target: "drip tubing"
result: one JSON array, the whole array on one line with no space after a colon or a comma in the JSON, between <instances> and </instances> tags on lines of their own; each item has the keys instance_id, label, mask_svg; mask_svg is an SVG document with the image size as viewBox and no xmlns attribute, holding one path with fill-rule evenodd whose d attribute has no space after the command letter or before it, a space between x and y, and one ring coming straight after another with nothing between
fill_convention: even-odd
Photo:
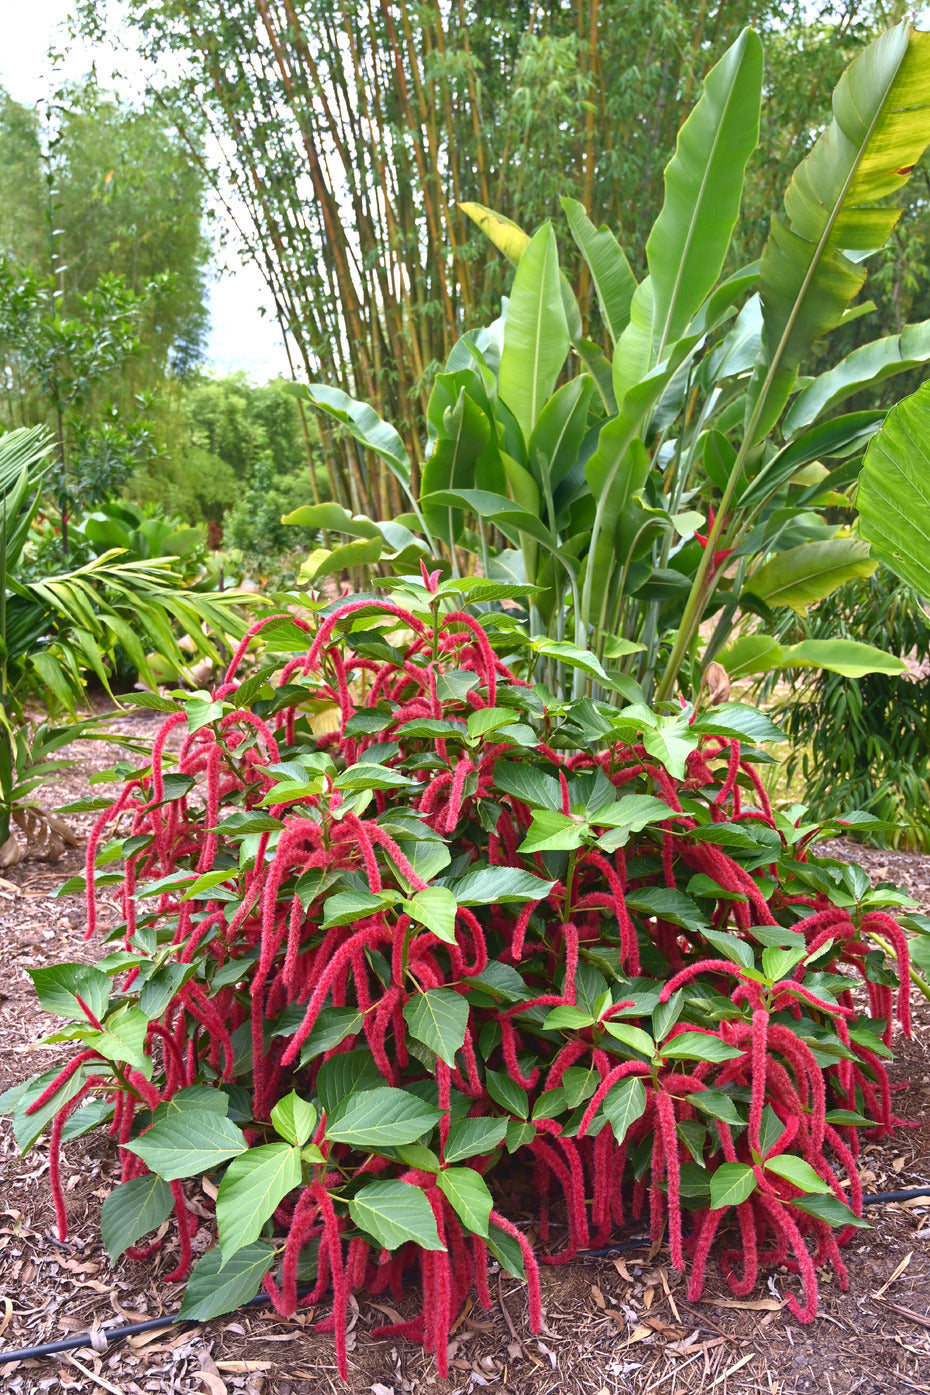
<instances>
[{"instance_id":1,"label":"drip tubing","mask_svg":"<svg viewBox=\"0 0 930 1395\"><path fill-rule=\"evenodd\" d=\"M87 1347L94 1347L102 1338L105 1346L142 1333L172 1326L180 1321L176 1313L132 1324L76 1334L70 1337L31 1348L0 1352L0 1365L22 1360L41 1359L60 1353ZM905 1201L920 1198L930 1198L929 1186L863 1195L863 1206ZM618 1241L601 1247L578 1250L580 1256L590 1258L605 1257L649 1246L649 1239L638 1238L625 1241ZM267 1294L260 1294L241 1306L245 1309L271 1305ZM180 1319L181 1324L198 1320Z\"/></svg>"}]
</instances>

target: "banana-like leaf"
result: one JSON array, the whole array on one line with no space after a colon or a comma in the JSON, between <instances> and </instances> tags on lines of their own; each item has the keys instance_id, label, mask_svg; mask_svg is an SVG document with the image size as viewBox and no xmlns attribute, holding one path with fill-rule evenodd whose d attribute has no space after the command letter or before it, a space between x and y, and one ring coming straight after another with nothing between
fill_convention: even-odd
<instances>
[{"instance_id":1,"label":"banana-like leaf","mask_svg":"<svg viewBox=\"0 0 930 1395\"><path fill-rule=\"evenodd\" d=\"M833 96L833 120L794 174L785 196L785 218L775 217L762 259L759 280L764 310L763 346L750 394L748 423L752 441L762 440L778 419L794 385L801 357L815 340L838 324L866 278L862 257L885 246L901 211L885 200L905 183L930 141L930 34L915 33L905 21L876 40L857 57L841 78Z\"/></svg>"},{"instance_id":2,"label":"banana-like leaf","mask_svg":"<svg viewBox=\"0 0 930 1395\"><path fill-rule=\"evenodd\" d=\"M616 343L629 322L631 302L637 283L624 252L609 229L604 224L598 228L589 220L581 203L568 197L562 197L560 201L568 222L571 233L589 268L603 318L612 342Z\"/></svg>"},{"instance_id":3,"label":"banana-like leaf","mask_svg":"<svg viewBox=\"0 0 930 1395\"><path fill-rule=\"evenodd\" d=\"M930 319L906 327L899 335L887 336L855 349L832 369L822 374L800 392L787 413L783 424L785 436L789 438L849 396L886 378L921 365L930 361Z\"/></svg>"},{"instance_id":4,"label":"banana-like leaf","mask_svg":"<svg viewBox=\"0 0 930 1395\"><path fill-rule=\"evenodd\" d=\"M671 343L682 335L716 281L722 268L739 212L745 169L758 141L762 75L762 45L755 31L746 29L704 80L703 94L679 133L675 154L665 170L665 203L647 241L646 252L654 293L653 362L661 361Z\"/></svg>"},{"instance_id":5,"label":"banana-like leaf","mask_svg":"<svg viewBox=\"0 0 930 1395\"><path fill-rule=\"evenodd\" d=\"M513 221L477 202L460 202L458 206L508 259L514 266L518 266L531 240L529 235ZM560 292L570 336L574 343L582 338L582 325L580 311L573 291L564 273L560 273Z\"/></svg>"},{"instance_id":6,"label":"banana-like leaf","mask_svg":"<svg viewBox=\"0 0 930 1395\"><path fill-rule=\"evenodd\" d=\"M925 383L915 394L901 402L889 412L881 429L869 444L860 476L856 501L859 512L859 529L871 545L873 556L885 563L926 599L930 597L930 383Z\"/></svg>"},{"instance_id":7,"label":"banana-like leaf","mask_svg":"<svg viewBox=\"0 0 930 1395\"><path fill-rule=\"evenodd\" d=\"M809 462L826 458L840 458L864 447L881 425L885 414L880 411L865 411L845 415L814 426L798 435L768 461L739 497L738 506L740 510L755 510L785 483L794 478L799 470Z\"/></svg>"},{"instance_id":8,"label":"banana-like leaf","mask_svg":"<svg viewBox=\"0 0 930 1395\"><path fill-rule=\"evenodd\" d=\"M783 646L769 636L758 632L740 636L717 656L731 680L794 668L826 669L848 678L858 678L876 672L895 677L906 670L906 664L899 658L867 644L846 640L808 640L792 646Z\"/></svg>"},{"instance_id":9,"label":"banana-like leaf","mask_svg":"<svg viewBox=\"0 0 930 1395\"><path fill-rule=\"evenodd\" d=\"M562 385L544 406L528 443L528 461L530 470L537 482L553 495L576 462L587 427L588 409L594 385L590 377L582 375Z\"/></svg>"},{"instance_id":10,"label":"banana-like leaf","mask_svg":"<svg viewBox=\"0 0 930 1395\"><path fill-rule=\"evenodd\" d=\"M534 235L520 260L506 314L499 377L499 395L513 413L527 443L543 407L553 391L570 346L569 332L562 304L557 247L552 225L546 224Z\"/></svg>"},{"instance_id":11,"label":"banana-like leaf","mask_svg":"<svg viewBox=\"0 0 930 1395\"><path fill-rule=\"evenodd\" d=\"M775 555L756 572L747 585L747 590L770 607L787 606L801 614L812 604L827 597L847 581L872 575L878 562L870 556L868 543L859 538L833 538L826 540L810 542Z\"/></svg>"}]
</instances>

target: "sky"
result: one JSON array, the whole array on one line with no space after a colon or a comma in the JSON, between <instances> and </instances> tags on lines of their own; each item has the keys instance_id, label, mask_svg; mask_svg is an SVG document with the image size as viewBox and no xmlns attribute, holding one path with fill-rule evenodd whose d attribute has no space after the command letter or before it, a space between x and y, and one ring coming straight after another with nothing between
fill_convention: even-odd
<instances>
[{"instance_id":1,"label":"sky","mask_svg":"<svg viewBox=\"0 0 930 1395\"><path fill-rule=\"evenodd\" d=\"M110 84L115 60L113 53L81 44L67 46L65 23L71 0L0 0L0 84L19 102L30 107L47 96L62 77L81 78L95 60L102 86ZM210 286L211 327L206 348L206 367L220 374L243 370L260 383L277 374L290 375L279 330L272 316L262 317L261 308L270 305L261 276L253 265L239 266L234 247L223 254L231 269L216 272ZM135 74L124 53L119 58L119 91L125 97L141 96L143 81L141 66ZM69 49L54 78L47 54L51 42Z\"/></svg>"}]
</instances>

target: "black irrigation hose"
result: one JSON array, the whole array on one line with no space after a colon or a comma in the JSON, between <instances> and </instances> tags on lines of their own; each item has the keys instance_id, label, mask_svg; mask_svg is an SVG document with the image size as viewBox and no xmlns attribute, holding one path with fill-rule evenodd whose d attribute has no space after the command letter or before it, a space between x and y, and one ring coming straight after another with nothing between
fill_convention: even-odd
<instances>
[{"instance_id":1,"label":"black irrigation hose","mask_svg":"<svg viewBox=\"0 0 930 1395\"><path fill-rule=\"evenodd\" d=\"M22 1360L41 1359L55 1354L92 1346L102 1338L105 1346L132 1336L174 1325L178 1320L176 1315L168 1315L132 1324L73 1335L68 1338L35 1347L9 1352L0 1352L0 1365ZM863 1206L910 1200L930 1196L930 1186L863 1195ZM589 1258L605 1257L650 1245L649 1239L639 1239L620 1241L597 1248L581 1250L579 1254ZM270 1305L270 1298L265 1294L260 1294L241 1307L250 1308Z\"/></svg>"}]
</instances>

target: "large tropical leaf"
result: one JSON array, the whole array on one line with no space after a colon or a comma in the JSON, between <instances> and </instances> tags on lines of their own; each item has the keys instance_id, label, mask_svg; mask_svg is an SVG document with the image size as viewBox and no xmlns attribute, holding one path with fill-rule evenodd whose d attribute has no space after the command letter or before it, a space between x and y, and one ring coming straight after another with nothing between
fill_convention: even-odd
<instances>
[{"instance_id":1,"label":"large tropical leaf","mask_svg":"<svg viewBox=\"0 0 930 1395\"><path fill-rule=\"evenodd\" d=\"M536 232L525 250L518 266L506 315L499 376L500 397L513 413L523 433L524 441L528 442L540 412L553 391L569 349L569 332L562 301L556 240L551 225L546 224Z\"/></svg>"},{"instance_id":2,"label":"large tropical leaf","mask_svg":"<svg viewBox=\"0 0 930 1395\"><path fill-rule=\"evenodd\" d=\"M629 322L631 300L637 284L625 254L608 228L604 225L597 229L588 218L581 202L564 196L561 201L571 233L589 268L604 321L613 343L616 343Z\"/></svg>"},{"instance_id":3,"label":"large tropical leaf","mask_svg":"<svg viewBox=\"0 0 930 1395\"><path fill-rule=\"evenodd\" d=\"M794 174L785 196L785 217L775 217L761 263L760 283L764 312L763 346L749 399L751 439L762 440L780 416L794 384L802 356L816 339L837 325L865 279L864 256L884 246L901 212L886 199L904 185L930 141L930 34L915 33L905 21L883 35L859 55L840 80L833 97L833 120Z\"/></svg>"},{"instance_id":4,"label":"large tropical leaf","mask_svg":"<svg viewBox=\"0 0 930 1395\"><path fill-rule=\"evenodd\" d=\"M878 562L870 556L869 544L858 538L835 538L810 542L775 555L758 570L746 588L769 606L787 606L803 614L808 606L827 597L847 581L868 576L875 571Z\"/></svg>"},{"instance_id":5,"label":"large tropical leaf","mask_svg":"<svg viewBox=\"0 0 930 1395\"><path fill-rule=\"evenodd\" d=\"M930 598L930 383L925 383L918 391L890 411L881 429L869 444L859 482L857 501L860 517L860 530L871 545L873 556L885 563L925 598Z\"/></svg>"},{"instance_id":6,"label":"large tropical leaf","mask_svg":"<svg viewBox=\"0 0 930 1395\"><path fill-rule=\"evenodd\" d=\"M762 75L762 45L754 30L746 29L707 76L700 100L679 133L675 154L665 170L665 203L647 241L646 252L654 293L653 324L653 361L661 361L669 345L683 333L720 274L739 212L745 169L758 141Z\"/></svg>"},{"instance_id":7,"label":"large tropical leaf","mask_svg":"<svg viewBox=\"0 0 930 1395\"><path fill-rule=\"evenodd\" d=\"M799 393L785 417L784 430L786 437L790 437L849 396L882 380L930 361L930 319L906 327L900 334L887 336L855 349L831 369L818 377Z\"/></svg>"}]
</instances>

